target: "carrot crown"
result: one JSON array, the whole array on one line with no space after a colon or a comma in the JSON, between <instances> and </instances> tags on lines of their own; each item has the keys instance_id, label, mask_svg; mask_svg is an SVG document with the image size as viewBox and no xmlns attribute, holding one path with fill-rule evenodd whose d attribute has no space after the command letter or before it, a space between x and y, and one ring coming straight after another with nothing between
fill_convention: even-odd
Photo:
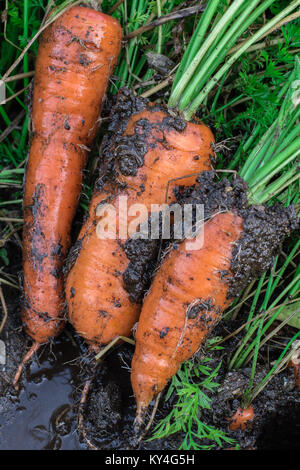
<instances>
[{"instance_id":1,"label":"carrot crown","mask_svg":"<svg viewBox=\"0 0 300 470\"><path fill-rule=\"evenodd\" d=\"M169 108L177 108L183 113L186 120L190 120L193 115L206 99L214 86L219 84L220 80L224 79L235 61L255 43L276 28L286 16L300 5L300 0L295 0L278 14L267 22L251 36L234 47L237 41L249 27L275 0L235 0L228 6L223 0L209 0L206 8L199 21L189 44L182 59L174 80L168 104Z\"/></svg>"}]
</instances>

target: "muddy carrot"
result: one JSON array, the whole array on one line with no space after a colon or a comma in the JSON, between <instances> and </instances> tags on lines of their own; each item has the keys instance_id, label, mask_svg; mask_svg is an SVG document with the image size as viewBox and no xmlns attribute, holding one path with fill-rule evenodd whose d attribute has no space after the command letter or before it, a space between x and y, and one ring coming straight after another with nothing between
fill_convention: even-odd
<instances>
[{"instance_id":1,"label":"muddy carrot","mask_svg":"<svg viewBox=\"0 0 300 470\"><path fill-rule=\"evenodd\" d=\"M37 345L47 342L62 330L64 323L64 300L62 266L70 244L70 230L82 185L82 171L86 164L88 153L98 128L101 108L109 80L118 56L121 44L121 27L115 19L90 8L74 6L59 17L44 31L40 41L35 70L32 116L32 134L29 157L27 165L24 198L23 263L24 269L24 303L22 313L22 319L25 330L35 342L24 360L28 360L37 349ZM17 383L24 361L19 368L14 383Z\"/></svg>"},{"instance_id":2,"label":"muddy carrot","mask_svg":"<svg viewBox=\"0 0 300 470\"><path fill-rule=\"evenodd\" d=\"M123 152L129 151L127 162L119 161L125 173L128 161L131 167L139 166L135 184L132 177L127 184L128 173L120 176L120 180L127 186L127 193L130 201L136 202L135 194L139 195L139 202L146 205L165 202L161 182L165 186L170 179L191 173L190 169L196 169L195 161L191 166L188 156L185 169L177 157L175 167L166 157L167 145L183 155L189 151L199 158L197 172L207 168L209 160L203 164L208 155L207 148L212 140L207 131L200 146L194 147L195 139L190 136L195 132L202 138L203 126L199 131L191 131L197 124L190 122L213 86L227 73L231 64L256 41L264 34L269 26L265 26L238 51L218 71L214 78L213 75L226 56L229 50L256 19L275 0L269 0L256 8L259 1L249 2L242 0L224 8L224 14L219 18L218 7L223 8L219 0L209 0L204 12L201 16L182 60L174 81L168 104L168 117L185 117L186 130L174 132L170 143L171 132L156 130L150 145L165 147L152 161L146 154L145 159L147 170L141 168L144 160L140 157L143 142L139 143L141 148L132 150L127 142L123 143L121 133L119 143L112 150L112 154L116 153L116 149L119 145ZM139 305L135 305L136 296L133 292L139 283L139 293L143 293L141 278L145 275L145 270L130 260L124 254L120 243L116 244L112 241L100 243L96 238L96 227L92 228L91 224L98 225L100 209L96 220L94 213L98 204L102 202L102 188L94 197L90 209L88 222L81 233L75 249L82 248L68 277L66 286L69 317L78 332L97 348L118 335L129 334L140 310ZM132 141L138 133L144 134L143 125L151 127L153 123L146 109L138 118L142 121L136 125L137 119L133 116L129 119L127 133L132 132ZM119 259L118 280L112 273L118 263L115 259ZM151 194L149 189L153 184L152 177L159 180ZM114 198L114 190L106 187L105 199L111 192ZM139 177L143 172L147 182L140 181ZM124 113L119 112L119 119L124 119ZM221 45L216 50L215 45L216 41ZM137 131L129 130L133 126L137 127ZM125 292L124 285L129 292L130 298ZM209 89L204 85L209 81ZM80 285L80 278L85 279ZM276 20L272 17L273 25ZM294 5L287 12L292 11Z\"/></svg>"}]
</instances>

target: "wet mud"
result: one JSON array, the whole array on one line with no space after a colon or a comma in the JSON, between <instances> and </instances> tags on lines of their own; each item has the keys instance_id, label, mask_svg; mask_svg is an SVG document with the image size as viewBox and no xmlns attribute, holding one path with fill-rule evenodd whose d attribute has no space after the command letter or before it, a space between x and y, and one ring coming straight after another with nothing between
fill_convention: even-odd
<instances>
[{"instance_id":1,"label":"wet mud","mask_svg":"<svg viewBox=\"0 0 300 470\"><path fill-rule=\"evenodd\" d=\"M248 190L247 185L239 176L230 181L226 178L217 181L215 172L211 171L202 173L197 179L197 185L186 190L182 188L177 188L178 203L204 204L204 216L206 220L212 217L216 214L229 211L237 213L243 220L243 232L241 237L235 245L230 268L234 276L228 279L229 285L228 295L229 299L239 296L241 291L253 280L259 277L272 266L275 256L278 252L284 239L299 226L299 220L294 206L285 207L279 204L269 206L265 204L257 205L249 205L247 194Z\"/></svg>"}]
</instances>

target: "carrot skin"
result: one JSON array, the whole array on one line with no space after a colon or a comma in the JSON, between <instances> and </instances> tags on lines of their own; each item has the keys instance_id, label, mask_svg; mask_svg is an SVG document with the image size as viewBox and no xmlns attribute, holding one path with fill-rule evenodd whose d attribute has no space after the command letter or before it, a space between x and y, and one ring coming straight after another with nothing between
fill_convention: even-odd
<instances>
[{"instance_id":1,"label":"carrot skin","mask_svg":"<svg viewBox=\"0 0 300 470\"><path fill-rule=\"evenodd\" d=\"M241 430L244 431L250 424L253 421L255 414L254 410L253 405L249 405L248 408L244 409L242 407L238 407L237 411L234 414L229 420L230 420L229 429L233 431Z\"/></svg>"},{"instance_id":2,"label":"carrot skin","mask_svg":"<svg viewBox=\"0 0 300 470\"><path fill-rule=\"evenodd\" d=\"M150 290L144 301L136 335L136 347L132 362L131 382L137 403L137 422L141 421L143 414L156 394L163 390L170 378L178 371L180 364L193 356L221 314L231 304L231 299L227 298L228 284L221 281L220 272L224 270L231 274L230 263L234 243L240 238L243 229L241 217L231 212L216 215L204 225L204 246L199 250L187 250L186 241L182 242L177 249L169 254L165 259L155 278ZM199 303L194 304L197 298Z\"/></svg>"},{"instance_id":3,"label":"carrot skin","mask_svg":"<svg viewBox=\"0 0 300 470\"><path fill-rule=\"evenodd\" d=\"M100 112L107 86L121 47L121 27L115 19L89 8L74 6L62 15L47 28L42 35L37 56L34 83L32 119L32 133L29 157L26 172L24 203L23 257L24 273L24 289L25 299L22 314L22 319L26 331L37 343L44 343L60 332L63 327L64 295L62 268L70 243L70 232L81 189L82 173L87 161L88 151L98 129Z\"/></svg>"},{"instance_id":4,"label":"carrot skin","mask_svg":"<svg viewBox=\"0 0 300 470\"><path fill-rule=\"evenodd\" d=\"M141 308L139 304L130 301L129 295L124 286L122 276L128 265L129 261L122 246L126 239L98 239L96 227L99 221L96 211L101 202L110 195L108 202L118 210L118 196L127 196L128 207L136 203L145 205L149 214L152 204L164 204L169 179L183 177L187 175L211 169L211 156L213 152L210 144L215 140L210 130L202 124L188 123L184 130L180 131L164 126L164 120L169 117L168 113L150 107L131 116L123 135L131 136L138 132L140 122L151 124L152 128L146 140L148 149L144 157L144 165L139 168L136 175L119 175L120 183L126 183L126 189L119 191L111 185L103 192L94 191L88 218L79 235L81 246L78 256L66 279L66 294L69 319L78 333L82 335L95 350L113 340L118 335L129 336L134 325L138 319ZM172 189L177 185L192 185L195 181L196 175L173 182L169 187L167 202L171 204L175 199ZM132 218L128 217L130 223Z\"/></svg>"}]
</instances>

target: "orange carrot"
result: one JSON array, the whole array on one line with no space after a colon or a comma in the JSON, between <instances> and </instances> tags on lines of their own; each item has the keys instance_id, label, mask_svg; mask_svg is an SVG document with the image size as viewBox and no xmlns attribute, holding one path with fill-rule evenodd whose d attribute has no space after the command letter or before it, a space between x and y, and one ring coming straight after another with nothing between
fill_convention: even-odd
<instances>
[{"instance_id":1,"label":"orange carrot","mask_svg":"<svg viewBox=\"0 0 300 470\"><path fill-rule=\"evenodd\" d=\"M118 211L120 196L127 196L127 208L136 203L143 204L147 210L143 220L147 220L152 204L164 204L169 180L210 169L213 151L211 145L214 140L211 131L201 123L186 123L181 119L175 118L165 109L135 98L139 112L131 113L124 126L124 117L119 118L124 130L119 135L115 134L109 137L106 152L108 159L115 154L115 171L119 187L113 184L107 184L103 190L95 190L89 212L89 216L80 233L78 241L80 248L75 262L68 275L66 283L66 294L70 322L95 350L110 342L118 335L129 336L132 328L138 319L141 306L127 291L124 284L124 274L130 264L124 248L124 244L128 238L128 234L118 235L116 239L99 239L97 235L97 225L100 220L98 212L104 202L108 202ZM196 175L170 184L167 200L169 204L176 199L172 190L176 184L190 185L195 181ZM129 98L121 95L118 107L122 110ZM124 216L120 213L117 222ZM130 223L134 217L128 217Z\"/></svg>"},{"instance_id":2,"label":"orange carrot","mask_svg":"<svg viewBox=\"0 0 300 470\"><path fill-rule=\"evenodd\" d=\"M244 431L254 419L255 414L254 409L252 404L245 409L239 406L237 410L232 417L227 419L230 421L229 428L230 430L235 431L240 430Z\"/></svg>"},{"instance_id":3,"label":"orange carrot","mask_svg":"<svg viewBox=\"0 0 300 470\"><path fill-rule=\"evenodd\" d=\"M220 314L231 302L227 299L228 285L220 280L220 271L230 272L230 260L232 256L233 245L239 238L242 232L242 219L235 214L231 212L217 215L205 225L205 244L201 250L192 251L186 250L186 242L181 243L178 249L166 257L152 284L151 289L144 302L136 336L136 347L132 363L132 384L137 403L137 411L138 419L142 419L143 413L147 408L154 396L163 390L169 380L177 371L181 363L191 357L197 350Z\"/></svg>"},{"instance_id":4,"label":"orange carrot","mask_svg":"<svg viewBox=\"0 0 300 470\"><path fill-rule=\"evenodd\" d=\"M238 178L232 185L225 179L218 183L213 183L205 173L199 179L199 191L195 190L191 200L197 203L204 203L211 212L210 219L204 224L204 242L201 249L191 251L185 240L167 255L156 275L150 290L144 301L136 335L136 347L132 363L131 381L137 404L137 423L141 423L145 412L154 396L163 390L169 380L178 370L181 363L192 357L199 348L224 311L249 281L268 268L284 236L297 226L297 216L292 208L257 206L247 207L247 200L245 196L245 184Z\"/></svg>"},{"instance_id":5,"label":"orange carrot","mask_svg":"<svg viewBox=\"0 0 300 470\"><path fill-rule=\"evenodd\" d=\"M109 79L120 51L122 34L120 24L113 18L89 8L74 6L59 17L44 31L39 45L34 82L32 121L32 136L26 174L24 201L23 261L24 269L24 293L25 297L22 315L22 319L25 330L35 342L32 349L26 356L26 361L37 349L37 345L45 343L60 332L64 324L64 301L62 268L70 243L70 230L82 185L82 171L86 164L89 150L98 128L100 114ZM19 367L14 383L18 381L24 362Z\"/></svg>"}]
</instances>

